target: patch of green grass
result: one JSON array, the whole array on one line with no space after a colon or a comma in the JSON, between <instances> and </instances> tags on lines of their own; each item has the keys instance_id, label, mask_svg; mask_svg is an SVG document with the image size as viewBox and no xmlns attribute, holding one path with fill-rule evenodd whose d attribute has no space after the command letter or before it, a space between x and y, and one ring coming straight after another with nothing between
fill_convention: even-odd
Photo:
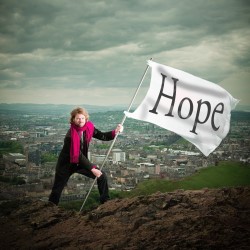
<instances>
[{"instance_id":1,"label":"patch of green grass","mask_svg":"<svg viewBox=\"0 0 250 250\"><path fill-rule=\"evenodd\" d=\"M133 197L139 195L149 195L154 193L158 191L163 192L170 192L178 189L191 190L195 190L205 188L218 188L227 187L246 186L250 186L250 166L237 162L222 162L217 166L213 166L202 169L193 175L177 181L161 180L150 180L142 182L131 192L123 195L125 197Z\"/></svg>"},{"instance_id":2,"label":"patch of green grass","mask_svg":"<svg viewBox=\"0 0 250 250\"><path fill-rule=\"evenodd\" d=\"M202 169L193 175L177 181L160 179L154 179L141 182L135 189L129 192L111 191L110 193L111 199L118 198L133 197L143 195L150 195L157 192L171 192L178 189L191 190L198 190L204 188L216 188L229 187L246 186L250 186L250 166L237 162L222 162L217 166L213 166ZM93 190L90 195L82 211L90 210L99 205L99 195L97 190ZM60 206L66 209L72 210L79 211L84 201L84 199L80 201L62 202L61 201Z\"/></svg>"},{"instance_id":3,"label":"patch of green grass","mask_svg":"<svg viewBox=\"0 0 250 250\"><path fill-rule=\"evenodd\" d=\"M199 189L207 187L208 188L232 187L239 186L246 186L250 185L250 167L240 163L232 162L222 162L217 166L213 167L209 167L201 170L196 174L183 180L179 182L179 188L187 190L188 189Z\"/></svg>"}]
</instances>

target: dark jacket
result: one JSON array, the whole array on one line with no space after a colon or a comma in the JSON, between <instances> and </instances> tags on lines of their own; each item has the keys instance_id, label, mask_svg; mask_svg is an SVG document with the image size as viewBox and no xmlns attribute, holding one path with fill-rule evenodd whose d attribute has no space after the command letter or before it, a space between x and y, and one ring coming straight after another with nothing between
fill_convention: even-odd
<instances>
[{"instance_id":1,"label":"dark jacket","mask_svg":"<svg viewBox=\"0 0 250 250\"><path fill-rule=\"evenodd\" d=\"M57 168L63 165L70 165L70 154L71 140L70 129L69 129L64 139L64 144L59 156L57 164ZM80 145L80 164L83 159L83 163L87 169L91 169L90 162L85 160L88 159L88 152L89 144L86 142L85 137L85 132L83 132ZM103 132L95 128L94 127L93 138L95 138L104 141L109 141L114 139L115 135L115 131ZM93 163L92 166L94 165Z\"/></svg>"}]
</instances>

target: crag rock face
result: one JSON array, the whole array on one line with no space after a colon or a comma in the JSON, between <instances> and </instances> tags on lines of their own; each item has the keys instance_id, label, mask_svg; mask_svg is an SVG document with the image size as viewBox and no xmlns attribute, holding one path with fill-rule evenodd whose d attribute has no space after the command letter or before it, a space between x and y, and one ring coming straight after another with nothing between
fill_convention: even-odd
<instances>
[{"instance_id":1,"label":"crag rock face","mask_svg":"<svg viewBox=\"0 0 250 250\"><path fill-rule=\"evenodd\" d=\"M142 249L240 249L249 249L250 243L250 187L245 187L234 188L214 189L215 190L204 189L197 191L187 191L179 190L169 193L159 193L149 196L141 196L129 199L119 199L111 200L94 210L80 214L76 212L70 212L49 204L43 201L28 199L10 201L1 205L1 218L0 241L1 249L100 249L125 249L129 250Z\"/></svg>"}]
</instances>

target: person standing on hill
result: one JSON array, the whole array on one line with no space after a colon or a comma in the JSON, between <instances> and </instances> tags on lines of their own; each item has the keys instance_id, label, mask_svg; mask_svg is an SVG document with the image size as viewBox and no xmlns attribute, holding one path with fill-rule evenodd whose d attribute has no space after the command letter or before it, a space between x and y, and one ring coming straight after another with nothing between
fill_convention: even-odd
<instances>
[{"instance_id":1,"label":"person standing on hill","mask_svg":"<svg viewBox=\"0 0 250 250\"><path fill-rule=\"evenodd\" d=\"M56 170L54 182L51 193L49 197L49 201L57 205L58 205L60 198L62 192L70 177L74 173L81 174L93 179L97 177L97 181L98 189L100 196L100 203L104 204L103 203L110 199L109 195L109 191L107 177L104 171L99 170L99 169L95 164L90 162L88 158L88 152L89 144L92 138L94 138L105 141L113 140L116 134L123 131L123 126L120 124L117 125L116 129L108 132L102 132L95 128L94 124L89 120L89 114L85 109L78 107L71 111L70 124L70 128L67 133L64 140L64 144L59 156L56 167Z\"/></svg>"}]
</instances>

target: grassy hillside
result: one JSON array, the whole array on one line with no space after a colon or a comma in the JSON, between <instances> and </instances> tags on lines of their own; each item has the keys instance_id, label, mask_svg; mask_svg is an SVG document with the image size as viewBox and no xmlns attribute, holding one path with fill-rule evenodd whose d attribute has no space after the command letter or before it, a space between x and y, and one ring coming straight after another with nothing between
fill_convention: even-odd
<instances>
[{"instance_id":1,"label":"grassy hillside","mask_svg":"<svg viewBox=\"0 0 250 250\"><path fill-rule=\"evenodd\" d=\"M136 189L129 192L110 191L111 199L119 198L132 197L142 195L149 195L158 192L170 192L178 189L191 190L196 190L204 188L216 188L229 187L246 186L250 186L250 166L237 162L221 162L218 166L214 166L202 169L195 174L191 176L178 181L158 180L154 179L146 181L140 182ZM99 197L98 191L93 190L90 195L85 205L84 210L90 209L99 205L97 202ZM80 208L83 202L83 201L61 202L59 205L67 209L79 211Z\"/></svg>"},{"instance_id":2,"label":"grassy hillside","mask_svg":"<svg viewBox=\"0 0 250 250\"><path fill-rule=\"evenodd\" d=\"M236 162L221 162L218 166L214 166L202 169L195 174L191 176L178 181L158 180L151 180L145 181L139 184L136 189L129 193L124 195L126 196L149 195L158 191L163 192L168 192L173 191L177 189L191 190L195 190L205 188L216 188L227 187L246 186L250 186L250 166L246 165Z\"/></svg>"}]
</instances>

